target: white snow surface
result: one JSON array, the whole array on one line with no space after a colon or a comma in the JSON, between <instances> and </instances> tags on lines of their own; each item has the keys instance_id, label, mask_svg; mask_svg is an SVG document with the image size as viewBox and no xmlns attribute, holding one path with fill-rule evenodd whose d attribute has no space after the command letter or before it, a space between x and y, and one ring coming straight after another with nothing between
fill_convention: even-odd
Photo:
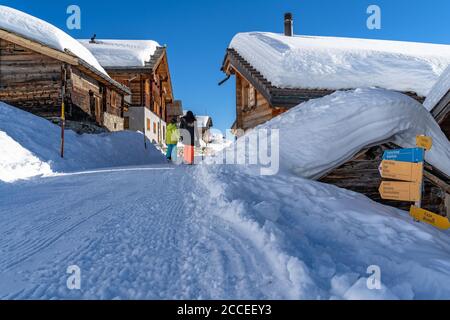
<instances>
[{"instance_id":1,"label":"white snow surface","mask_svg":"<svg viewBox=\"0 0 450 320\"><path fill-rule=\"evenodd\" d=\"M87 49L76 40L66 33L53 25L45 21L15 9L6 6L0 5L0 29L17 34L29 40L35 41L62 52L69 51L89 64L100 72L109 77L106 72L97 60L88 49Z\"/></svg>"},{"instance_id":2,"label":"white snow surface","mask_svg":"<svg viewBox=\"0 0 450 320\"><path fill-rule=\"evenodd\" d=\"M418 122L417 128L426 127L436 140L438 148L444 148L425 109L403 95L382 90L366 89L340 93L302 105L266 124L266 129L282 124L280 157L282 170L275 176L254 175L253 167L226 165L175 166L164 164L77 172L0 184L0 299L450 299L450 233L416 222L405 212L370 201L365 196L302 178L290 169L297 156L300 169L311 151L318 152L313 160L324 163L323 157L334 163L335 142L347 156L357 149L354 139L361 145L384 138L376 135L377 130L387 137L397 136L406 141L415 130L412 119ZM8 155L12 159L27 159L39 166L40 159L58 149L57 128L40 119L2 104L0 108L0 146L12 146L11 152L17 151L15 143L25 147L18 156ZM99 137L73 137L68 133L68 154L84 164L96 159L114 161L105 141ZM368 267L378 265L382 273L382 290L367 289ZM78 266L81 272L81 290L68 290L68 266ZM374 116L382 111L381 104L393 110L397 108L412 115L401 118L395 110L392 121ZM324 142L316 150L312 145L322 131ZM309 120L315 123L320 115L324 122L316 128L307 125ZM338 121L349 131L339 129L331 140L328 131L338 130ZM132 149L117 151L116 157L133 153ZM319 171L310 166L301 172L312 174ZM401 119L408 122L399 129L394 129ZM134 140L127 136L126 143L131 145ZM332 122L329 113L338 118ZM386 125L392 132L382 130ZM307 152L302 159L301 149ZM341 132L349 136L339 138ZM116 139L108 135L106 141ZM437 161L439 153L431 157Z\"/></svg>"},{"instance_id":3,"label":"white snow surface","mask_svg":"<svg viewBox=\"0 0 450 320\"><path fill-rule=\"evenodd\" d=\"M268 80L275 86L285 88L337 89L348 89L366 87L377 87L405 92L410 91L425 97L441 74L450 63L450 46L446 45L364 39L306 36L287 37L283 35L264 32L238 33L231 41L229 48L233 48Z\"/></svg>"},{"instance_id":4,"label":"white snow surface","mask_svg":"<svg viewBox=\"0 0 450 320\"><path fill-rule=\"evenodd\" d=\"M261 137L259 141L264 145L270 145L271 136L260 130L279 130L280 170L294 173L302 177L314 179L322 176L331 170L345 163L366 147L386 142L393 142L403 148L416 148L416 135L426 135L432 137L434 145L431 151L426 153L426 160L440 170L450 176L450 143L432 116L420 103L409 97L400 93L382 89L358 89L351 91L338 91L331 95L304 103L258 127L239 140L246 141L254 141ZM249 151L246 157L258 158L257 144L250 142ZM211 158L211 162L217 161Z\"/></svg>"},{"instance_id":5,"label":"white snow surface","mask_svg":"<svg viewBox=\"0 0 450 320\"><path fill-rule=\"evenodd\" d=\"M171 167L167 165L74 174L0 185L0 250L0 299L450 299L450 234L413 221L406 212L377 204L358 194L286 174L264 177L248 173L245 167L226 166ZM378 265L382 272L382 290L367 289L368 266ZM76 265L81 269L81 290L67 290L68 267Z\"/></svg>"},{"instance_id":6,"label":"white snow surface","mask_svg":"<svg viewBox=\"0 0 450 320\"><path fill-rule=\"evenodd\" d=\"M150 40L98 40L94 43L90 43L90 40L79 40L81 44L91 51L103 67L140 67L145 66L145 63L150 61L156 50L160 46L157 42Z\"/></svg>"},{"instance_id":7,"label":"white snow surface","mask_svg":"<svg viewBox=\"0 0 450 320\"><path fill-rule=\"evenodd\" d=\"M148 150L144 150L144 140L142 134L133 132L123 132L95 135L79 135L69 129L65 131L65 159L61 159L59 155L61 128L48 121L0 102L0 181L11 182L21 179L25 179L37 176L50 175L60 172L67 172L108 167L114 167L163 163L165 158L148 142Z\"/></svg>"},{"instance_id":8,"label":"white snow surface","mask_svg":"<svg viewBox=\"0 0 450 320\"><path fill-rule=\"evenodd\" d=\"M425 108L431 112L450 90L450 65L444 72L434 86L428 95L424 103Z\"/></svg>"}]
</instances>

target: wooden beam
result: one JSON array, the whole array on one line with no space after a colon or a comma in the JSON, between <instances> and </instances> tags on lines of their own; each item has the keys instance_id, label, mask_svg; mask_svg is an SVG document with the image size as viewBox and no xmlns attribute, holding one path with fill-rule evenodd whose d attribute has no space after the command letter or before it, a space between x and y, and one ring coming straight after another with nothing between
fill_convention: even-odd
<instances>
[{"instance_id":1,"label":"wooden beam","mask_svg":"<svg viewBox=\"0 0 450 320\"><path fill-rule=\"evenodd\" d=\"M438 186L444 190L447 194L450 194L450 185L445 182L437 177L428 171L426 169L424 172L424 176L434 184Z\"/></svg>"},{"instance_id":2,"label":"wooden beam","mask_svg":"<svg viewBox=\"0 0 450 320\"><path fill-rule=\"evenodd\" d=\"M0 38L25 48L36 52L56 59L63 62L73 65L78 66L78 58L72 56L68 54L44 45L38 42L30 40L10 32L0 29Z\"/></svg>"}]
</instances>

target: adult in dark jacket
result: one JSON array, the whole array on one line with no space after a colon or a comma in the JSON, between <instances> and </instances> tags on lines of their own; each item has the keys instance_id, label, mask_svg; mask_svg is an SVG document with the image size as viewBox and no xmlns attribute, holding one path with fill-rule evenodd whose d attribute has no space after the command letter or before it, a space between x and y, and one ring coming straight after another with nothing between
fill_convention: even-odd
<instances>
[{"instance_id":1,"label":"adult in dark jacket","mask_svg":"<svg viewBox=\"0 0 450 320\"><path fill-rule=\"evenodd\" d=\"M184 150L184 159L186 164L192 165L194 162L196 141L197 137L196 132L196 122L197 120L192 111L188 111L185 116L181 118L180 129L182 130L181 134L183 138Z\"/></svg>"}]
</instances>

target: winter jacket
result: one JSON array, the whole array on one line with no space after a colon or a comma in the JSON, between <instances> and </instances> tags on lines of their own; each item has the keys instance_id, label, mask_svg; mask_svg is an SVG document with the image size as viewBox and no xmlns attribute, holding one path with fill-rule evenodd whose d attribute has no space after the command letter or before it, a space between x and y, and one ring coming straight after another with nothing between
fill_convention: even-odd
<instances>
[{"instance_id":1,"label":"winter jacket","mask_svg":"<svg viewBox=\"0 0 450 320\"><path fill-rule=\"evenodd\" d=\"M190 139L187 139L187 137L183 137L183 141L184 145L193 146L197 145L196 144L197 135L195 134L196 128L196 119L197 118L193 117L186 116L182 118L181 119L180 129L182 129L186 130L189 134Z\"/></svg>"},{"instance_id":2,"label":"winter jacket","mask_svg":"<svg viewBox=\"0 0 450 320\"><path fill-rule=\"evenodd\" d=\"M180 137L178 129L176 125L176 124L171 123L167 126L166 133L166 143L167 145L171 145L178 144L179 139Z\"/></svg>"}]
</instances>

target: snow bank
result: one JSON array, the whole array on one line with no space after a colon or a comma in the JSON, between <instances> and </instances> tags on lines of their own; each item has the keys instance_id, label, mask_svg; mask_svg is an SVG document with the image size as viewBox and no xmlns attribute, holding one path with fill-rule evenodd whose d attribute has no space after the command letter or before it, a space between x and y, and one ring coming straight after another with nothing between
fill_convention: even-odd
<instances>
[{"instance_id":1,"label":"snow bank","mask_svg":"<svg viewBox=\"0 0 450 320\"><path fill-rule=\"evenodd\" d=\"M157 42L149 40L98 40L94 43L91 43L90 40L79 40L81 44L91 51L92 53L98 60L103 67L140 67L145 66L145 63L150 61L156 50L160 46Z\"/></svg>"},{"instance_id":2,"label":"snow bank","mask_svg":"<svg viewBox=\"0 0 450 320\"><path fill-rule=\"evenodd\" d=\"M59 158L60 138L60 128L46 120L20 110L0 102L0 181L8 182L43 175L48 175L58 172L64 172L77 171L89 169L158 163L164 163L164 157L150 144L149 149L145 151L143 138L141 134L132 132L122 132L98 135L77 135L74 131L66 130L65 159Z\"/></svg>"},{"instance_id":3,"label":"snow bank","mask_svg":"<svg viewBox=\"0 0 450 320\"><path fill-rule=\"evenodd\" d=\"M415 92L422 96L426 96L443 71L450 63L450 46L444 45L361 39L303 36L288 37L279 34L256 32L236 34L229 46L235 49L267 79L275 86L287 88L347 89L365 87L378 87L400 91L410 91Z\"/></svg>"},{"instance_id":4,"label":"snow bank","mask_svg":"<svg viewBox=\"0 0 450 320\"><path fill-rule=\"evenodd\" d=\"M108 75L102 67L88 49L87 49L76 40L58 28L40 19L25 13L9 7L0 5L0 29L2 29L19 35L23 37L43 44L54 49L64 52L66 49L83 60L102 73Z\"/></svg>"},{"instance_id":5,"label":"snow bank","mask_svg":"<svg viewBox=\"0 0 450 320\"><path fill-rule=\"evenodd\" d=\"M437 82L436 83L428 95L426 100L424 103L425 108L431 112L442 99L446 94L446 93L450 91L450 65L444 72Z\"/></svg>"},{"instance_id":6,"label":"snow bank","mask_svg":"<svg viewBox=\"0 0 450 320\"><path fill-rule=\"evenodd\" d=\"M218 222L225 221L228 226L220 229L232 235L238 235L246 240L246 244L261 254L258 264L263 264L267 270L273 270L271 280L273 287L268 296L279 300L275 293L283 291L288 299L443 299L450 298L450 231L442 232L428 225L415 222L406 212L376 203L361 195L329 185L307 180L288 174L264 177L248 173L247 167L225 166L198 166L195 173L196 181L203 183L205 191L196 194L207 194L202 197L196 195L195 210L206 215L213 214ZM381 290L370 290L366 283L372 273L368 273L369 266L378 266L381 271Z\"/></svg>"},{"instance_id":7,"label":"snow bank","mask_svg":"<svg viewBox=\"0 0 450 320\"><path fill-rule=\"evenodd\" d=\"M280 170L292 172L305 178L319 178L331 170L345 163L365 147L386 142L394 142L402 147L407 148L415 147L416 135L423 135L432 136L434 143L433 149L425 155L427 161L446 174L450 176L450 143L431 115L423 106L413 99L403 94L381 89L357 89L352 91L338 92L322 98L308 101L260 126L255 129L279 129ZM246 158L258 158L258 148L257 144L250 144ZM253 130L239 140L258 140L259 130ZM267 141L263 139L259 141L266 145Z\"/></svg>"}]
</instances>

